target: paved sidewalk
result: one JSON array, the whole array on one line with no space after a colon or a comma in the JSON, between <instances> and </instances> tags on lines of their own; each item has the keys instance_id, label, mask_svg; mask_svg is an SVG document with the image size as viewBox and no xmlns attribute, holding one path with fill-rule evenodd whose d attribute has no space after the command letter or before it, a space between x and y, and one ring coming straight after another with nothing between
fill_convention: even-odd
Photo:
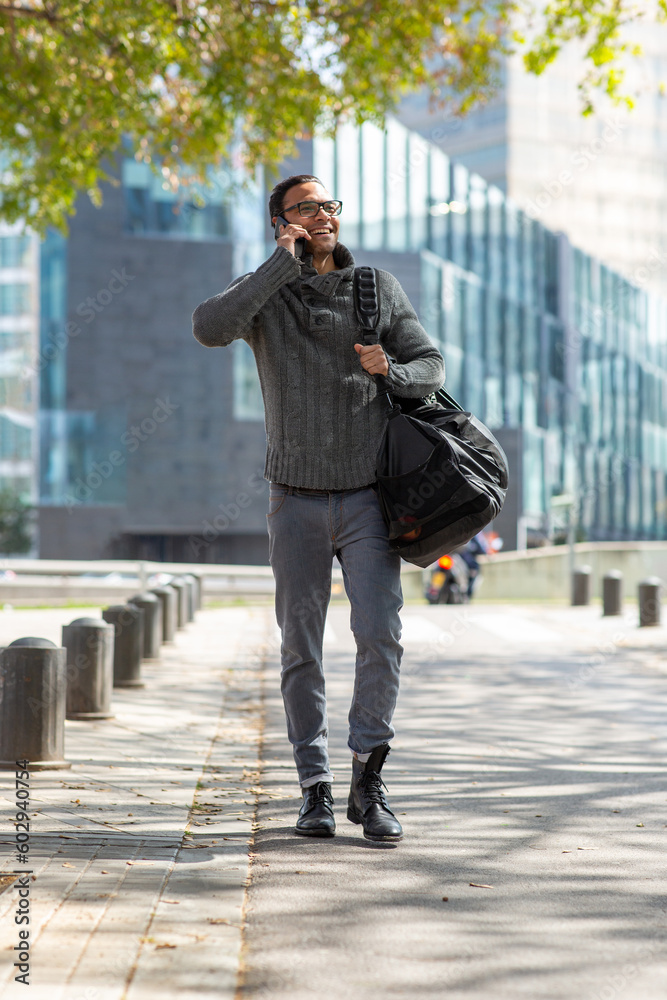
<instances>
[{"instance_id":1,"label":"paved sidewalk","mask_svg":"<svg viewBox=\"0 0 667 1000\"><path fill-rule=\"evenodd\" d=\"M72 770L32 773L31 987L14 984L16 886L0 884L0 997L45 1000L306 1000L318 995L326 1000L434 1000L663 1000L667 980L665 880L667 628L637 629L635 608L621 619L601 619L600 608L475 604L465 608L407 605L402 614L405 652L394 746L384 771L391 802L405 827L400 845L371 845L344 816L350 767L345 735L355 650L345 605L330 608L325 644L338 834L333 840L300 839L292 832L300 800L279 690L278 640L272 607L205 610L163 651L161 663L143 665L146 689L114 691L115 720L66 723L66 751ZM0 613L0 645L30 633L60 641L60 625L80 615L76 609ZM13 870L10 775L2 775L2 870Z\"/></svg>"},{"instance_id":2,"label":"paved sidewalk","mask_svg":"<svg viewBox=\"0 0 667 1000\"><path fill-rule=\"evenodd\" d=\"M404 826L405 838L399 845L372 845L345 817L350 771L346 719L352 688L354 645L345 608L330 610L325 647L337 834L333 840L302 839L292 833L299 803L290 748L286 742L276 657L268 662L263 788L249 889L241 998L281 1000L384 1000L398 997L412 1000L663 1000L667 992L666 900L667 748L667 628L636 628L636 607L621 619L603 619L599 608L477 604L461 608L407 605L403 613L403 675L393 748L384 770L390 802Z\"/></svg>"},{"instance_id":3,"label":"paved sidewalk","mask_svg":"<svg viewBox=\"0 0 667 1000\"><path fill-rule=\"evenodd\" d=\"M261 719L261 677L267 629L274 621L271 608L226 609L198 611L196 621L177 633L175 644L162 646L161 662L142 665L145 689L114 689L114 720L66 722L66 758L74 763L70 770L33 772L30 779L32 812L30 849L31 889L31 968L29 989L14 981L17 890L5 881L0 900L0 995L8 1000L28 996L32 1000L139 1000L146 998L233 998L236 987L248 859L256 803ZM0 646L22 635L40 635L60 643L60 625L92 611L58 610L0 612ZM1 771L2 805L2 872L17 869L13 841L13 774Z\"/></svg>"}]
</instances>

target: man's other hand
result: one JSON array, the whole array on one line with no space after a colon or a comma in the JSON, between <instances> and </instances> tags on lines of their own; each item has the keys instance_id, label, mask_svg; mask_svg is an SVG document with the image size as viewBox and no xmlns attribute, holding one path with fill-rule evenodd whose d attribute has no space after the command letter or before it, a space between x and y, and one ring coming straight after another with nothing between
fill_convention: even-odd
<instances>
[{"instance_id":1,"label":"man's other hand","mask_svg":"<svg viewBox=\"0 0 667 1000\"><path fill-rule=\"evenodd\" d=\"M355 344L354 347L359 356L359 359L363 367L369 374L374 375L379 374L385 376L389 374L389 364L388 359L380 344L370 345Z\"/></svg>"}]
</instances>

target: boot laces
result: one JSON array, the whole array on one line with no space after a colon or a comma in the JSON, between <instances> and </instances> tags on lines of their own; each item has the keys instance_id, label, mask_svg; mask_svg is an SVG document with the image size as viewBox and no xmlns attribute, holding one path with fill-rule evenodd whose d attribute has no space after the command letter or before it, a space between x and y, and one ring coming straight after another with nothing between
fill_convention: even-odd
<instances>
[{"instance_id":1,"label":"boot laces","mask_svg":"<svg viewBox=\"0 0 667 1000\"><path fill-rule=\"evenodd\" d=\"M387 803L382 787L387 788L379 773L374 771L369 771L361 774L358 783L369 803L377 803L386 808L387 808Z\"/></svg>"},{"instance_id":2,"label":"boot laces","mask_svg":"<svg viewBox=\"0 0 667 1000\"><path fill-rule=\"evenodd\" d=\"M330 787L326 782L321 782L316 786L312 801L312 805L323 803L333 804L333 795Z\"/></svg>"}]
</instances>

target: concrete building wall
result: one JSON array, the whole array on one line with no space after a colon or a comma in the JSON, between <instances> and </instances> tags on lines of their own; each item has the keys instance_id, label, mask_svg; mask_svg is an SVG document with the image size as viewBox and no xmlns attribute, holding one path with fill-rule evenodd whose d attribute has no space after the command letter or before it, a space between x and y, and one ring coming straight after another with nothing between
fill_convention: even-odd
<instances>
[{"instance_id":1,"label":"concrete building wall","mask_svg":"<svg viewBox=\"0 0 667 1000\"><path fill-rule=\"evenodd\" d=\"M82 330L66 345L67 414L94 414L104 446L79 478L93 491L79 504L77 494L40 508L41 555L50 557L91 558L105 554L133 554L130 536L198 536L246 488L249 475L255 471L261 479L265 443L263 423L233 420L233 349L204 349L192 336L191 314L199 302L224 289L233 276L233 245L229 242L128 235L123 230L123 189L105 185L103 208L97 209L82 197L67 242L68 298L67 318ZM226 534L265 532L263 503L254 502L220 534L218 549L223 550ZM121 503L113 510L95 500L101 472L107 489L106 464L110 465Z\"/></svg>"}]
</instances>

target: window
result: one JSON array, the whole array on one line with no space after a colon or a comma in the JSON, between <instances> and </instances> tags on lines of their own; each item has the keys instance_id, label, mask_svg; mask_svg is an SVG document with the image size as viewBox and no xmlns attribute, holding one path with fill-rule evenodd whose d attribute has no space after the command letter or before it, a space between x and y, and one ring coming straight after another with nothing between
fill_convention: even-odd
<instances>
[{"instance_id":1,"label":"window","mask_svg":"<svg viewBox=\"0 0 667 1000\"><path fill-rule=\"evenodd\" d=\"M233 345L234 352L233 373L234 396L233 409L234 419L239 420L264 421L264 410L260 384L253 352L247 343L242 340L236 340Z\"/></svg>"},{"instance_id":2,"label":"window","mask_svg":"<svg viewBox=\"0 0 667 1000\"><path fill-rule=\"evenodd\" d=\"M387 224L388 228L387 239L387 247L392 250L405 251L407 244L407 221L408 203L407 199L408 167L407 130L394 119L389 119L387 123L386 144L386 156Z\"/></svg>"},{"instance_id":3,"label":"window","mask_svg":"<svg viewBox=\"0 0 667 1000\"><path fill-rule=\"evenodd\" d=\"M0 316L19 316L31 313L30 290L30 285L26 283L13 283L8 283L0 284Z\"/></svg>"},{"instance_id":4,"label":"window","mask_svg":"<svg viewBox=\"0 0 667 1000\"><path fill-rule=\"evenodd\" d=\"M408 158L409 172L408 195L409 243L410 250L418 250L426 246L427 240L428 168L428 143L415 133L410 133L408 144Z\"/></svg>"},{"instance_id":5,"label":"window","mask_svg":"<svg viewBox=\"0 0 667 1000\"><path fill-rule=\"evenodd\" d=\"M360 136L361 146L361 222L362 244L364 248L370 250L382 248L385 241L385 180L386 176L385 163L385 133L370 123L365 123L361 128ZM344 203L342 223L348 206Z\"/></svg>"},{"instance_id":6,"label":"window","mask_svg":"<svg viewBox=\"0 0 667 1000\"><path fill-rule=\"evenodd\" d=\"M0 237L0 267L5 268L10 268L25 267L29 265L30 257L31 237L25 233L18 235L9 235Z\"/></svg>"},{"instance_id":7,"label":"window","mask_svg":"<svg viewBox=\"0 0 667 1000\"><path fill-rule=\"evenodd\" d=\"M124 159L122 169L122 178L125 197L125 227L127 231L136 235L161 235L196 239L229 238L231 234L229 199L230 177L225 171L211 172L209 183L205 185L197 184L174 193L161 175L155 173L149 164L140 163L133 159Z\"/></svg>"},{"instance_id":8,"label":"window","mask_svg":"<svg viewBox=\"0 0 667 1000\"><path fill-rule=\"evenodd\" d=\"M344 202L341 218L341 241L353 248L358 246L360 241L360 218L361 208L360 191L361 183L359 130L351 124L345 124L339 128L336 138L336 192L334 196Z\"/></svg>"}]
</instances>

